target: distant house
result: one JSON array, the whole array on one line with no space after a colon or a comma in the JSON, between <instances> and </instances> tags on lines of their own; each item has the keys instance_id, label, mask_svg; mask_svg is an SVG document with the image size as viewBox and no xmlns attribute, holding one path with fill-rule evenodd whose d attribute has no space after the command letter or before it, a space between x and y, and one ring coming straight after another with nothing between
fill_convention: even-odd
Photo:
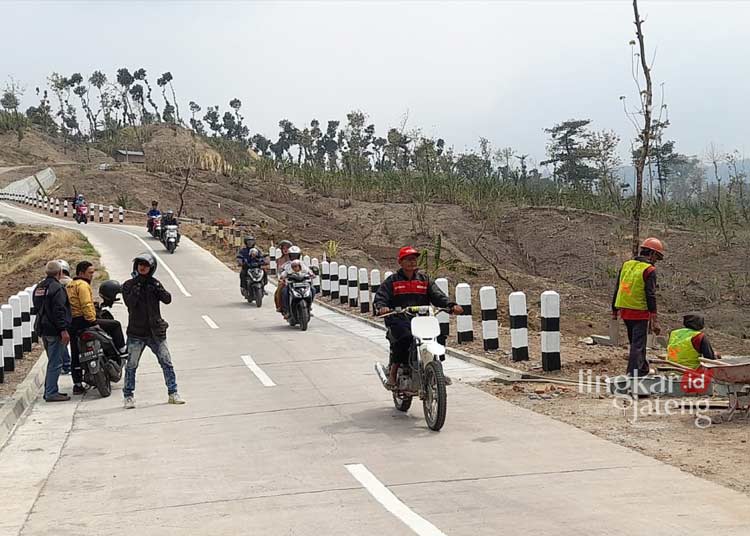
<instances>
[{"instance_id":1,"label":"distant house","mask_svg":"<svg viewBox=\"0 0 750 536\"><path fill-rule=\"evenodd\" d=\"M143 151L116 150L113 156L117 162L121 162L141 164L145 163L145 156Z\"/></svg>"}]
</instances>

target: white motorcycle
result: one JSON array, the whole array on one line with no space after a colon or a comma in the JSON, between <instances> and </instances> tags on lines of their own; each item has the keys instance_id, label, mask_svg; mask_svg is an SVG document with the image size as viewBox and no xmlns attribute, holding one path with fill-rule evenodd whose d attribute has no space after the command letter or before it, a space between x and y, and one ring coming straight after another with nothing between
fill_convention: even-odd
<instances>
[{"instance_id":1,"label":"white motorcycle","mask_svg":"<svg viewBox=\"0 0 750 536\"><path fill-rule=\"evenodd\" d=\"M437 341L440 334L440 325L430 306L414 306L405 308L398 308L384 316L399 314L410 316L411 330L413 341L409 350L408 364L404 365L395 364L390 366L398 366L396 385L392 392L394 406L400 411L405 412L409 410L414 396L418 396L422 400L425 420L429 428L437 432L444 426L447 410L447 380L444 374L442 363L445 358L446 348ZM384 387L388 389L388 367L377 361L375 369ZM391 340L390 330L387 337Z\"/></svg>"},{"instance_id":2,"label":"white motorcycle","mask_svg":"<svg viewBox=\"0 0 750 536\"><path fill-rule=\"evenodd\" d=\"M166 225L163 232L163 236L162 240L166 248L172 255L175 251L179 241L179 231L177 225Z\"/></svg>"}]
</instances>

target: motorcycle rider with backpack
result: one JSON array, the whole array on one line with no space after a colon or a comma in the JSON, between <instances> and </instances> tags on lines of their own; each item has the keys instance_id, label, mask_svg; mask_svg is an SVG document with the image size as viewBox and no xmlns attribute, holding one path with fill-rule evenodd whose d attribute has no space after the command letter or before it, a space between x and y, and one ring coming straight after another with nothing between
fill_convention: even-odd
<instances>
[{"instance_id":1,"label":"motorcycle rider with backpack","mask_svg":"<svg viewBox=\"0 0 750 536\"><path fill-rule=\"evenodd\" d=\"M383 315L396 308L430 305L445 309L450 308L454 314L461 314L464 308L450 301L448 297L427 274L419 272L418 265L419 251L410 246L400 248L398 259L401 268L385 280L380 286L373 300L373 306L377 315ZM413 339L411 331L410 319L405 315L395 314L385 318L385 324L388 329L387 337L390 343L390 354L388 386L392 389L396 384L398 365L408 364L409 350Z\"/></svg>"},{"instance_id":2,"label":"motorcycle rider with backpack","mask_svg":"<svg viewBox=\"0 0 750 536\"><path fill-rule=\"evenodd\" d=\"M246 236L244 239L245 246L239 250L236 256L237 262L241 267L240 278L240 284L242 290L246 288L247 273L249 269L264 266L268 264L261 250L257 247L255 238L252 236ZM267 285L267 273L264 268L263 286Z\"/></svg>"}]
</instances>

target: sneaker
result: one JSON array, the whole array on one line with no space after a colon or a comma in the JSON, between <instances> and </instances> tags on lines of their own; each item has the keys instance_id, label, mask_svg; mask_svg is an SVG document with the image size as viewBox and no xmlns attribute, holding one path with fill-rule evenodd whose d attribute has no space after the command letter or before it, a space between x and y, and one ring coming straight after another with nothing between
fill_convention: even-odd
<instances>
[{"instance_id":1,"label":"sneaker","mask_svg":"<svg viewBox=\"0 0 750 536\"><path fill-rule=\"evenodd\" d=\"M63 393L58 393L49 397L45 397L46 402L57 402L68 401L71 399L70 398L67 394Z\"/></svg>"},{"instance_id":2,"label":"sneaker","mask_svg":"<svg viewBox=\"0 0 750 536\"><path fill-rule=\"evenodd\" d=\"M135 402L134 397L130 396L124 398L124 408L127 409L134 409L135 407Z\"/></svg>"},{"instance_id":3,"label":"sneaker","mask_svg":"<svg viewBox=\"0 0 750 536\"><path fill-rule=\"evenodd\" d=\"M73 388L73 394L76 395L82 395L86 393L87 389L87 388L80 384L76 384Z\"/></svg>"},{"instance_id":4,"label":"sneaker","mask_svg":"<svg viewBox=\"0 0 750 536\"><path fill-rule=\"evenodd\" d=\"M182 399L178 393L174 393L169 395L168 402L170 404L181 405L187 403Z\"/></svg>"}]
</instances>

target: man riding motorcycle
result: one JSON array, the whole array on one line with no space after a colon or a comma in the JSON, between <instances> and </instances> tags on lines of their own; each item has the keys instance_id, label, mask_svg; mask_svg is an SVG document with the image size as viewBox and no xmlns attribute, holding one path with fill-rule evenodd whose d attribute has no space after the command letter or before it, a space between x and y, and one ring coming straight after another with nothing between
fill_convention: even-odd
<instances>
[{"instance_id":1,"label":"man riding motorcycle","mask_svg":"<svg viewBox=\"0 0 750 536\"><path fill-rule=\"evenodd\" d=\"M236 256L237 262L241 267L240 278L241 289L245 289L248 270L252 268L262 267L267 265L264 255L256 245L256 239L252 236L248 236L244 238L245 246L239 250ZM264 288L267 283L267 273L264 267L264 275L263 282Z\"/></svg>"},{"instance_id":2,"label":"man riding motorcycle","mask_svg":"<svg viewBox=\"0 0 750 536\"><path fill-rule=\"evenodd\" d=\"M283 270L284 266L290 261L289 252L293 245L291 241L287 240L283 240L278 243L278 248L281 252L281 256L277 253L276 261L277 271L280 275ZM279 284L277 287L274 297L277 312L282 313L281 304L281 294L282 282L279 278Z\"/></svg>"},{"instance_id":3,"label":"man riding motorcycle","mask_svg":"<svg viewBox=\"0 0 750 536\"><path fill-rule=\"evenodd\" d=\"M147 230L150 234L152 231L152 225L155 218L161 216L161 212L158 208L158 201L154 200L151 208L147 214Z\"/></svg>"},{"instance_id":4,"label":"man riding motorcycle","mask_svg":"<svg viewBox=\"0 0 750 536\"><path fill-rule=\"evenodd\" d=\"M410 246L400 248L398 259L401 268L385 280L380 286L373 300L373 305L377 315L383 315L396 308L431 305L441 308L450 308L454 314L463 314L463 308L455 303L450 301L448 297L427 274L419 272L418 265L419 251ZM386 317L385 324L388 329L388 338L391 348L390 354L388 387L393 388L396 384L398 366L408 364L409 350L413 339L410 320L406 315L396 314Z\"/></svg>"},{"instance_id":5,"label":"man riding motorcycle","mask_svg":"<svg viewBox=\"0 0 750 536\"><path fill-rule=\"evenodd\" d=\"M179 226L179 222L175 215L173 210L169 208L162 218L162 228L165 229L169 225ZM176 243L179 244L180 238L180 234L178 229ZM163 236L161 241L166 242Z\"/></svg>"},{"instance_id":6,"label":"man riding motorcycle","mask_svg":"<svg viewBox=\"0 0 750 536\"><path fill-rule=\"evenodd\" d=\"M83 194L78 194L73 202L73 206L75 210L76 209L81 205L87 204L86 203Z\"/></svg>"},{"instance_id":7,"label":"man riding motorcycle","mask_svg":"<svg viewBox=\"0 0 750 536\"><path fill-rule=\"evenodd\" d=\"M281 303L282 313L285 319L287 318L289 313L288 309L289 301L289 290L286 284L287 277L292 273L301 273L311 280L315 277L315 273L298 258L290 261L286 264L279 276L279 288L281 288ZM294 246L290 249L290 255L296 255L296 252L292 253L295 248L298 250L301 248ZM314 299L315 293L314 286L311 290L313 298Z\"/></svg>"},{"instance_id":8,"label":"man riding motorcycle","mask_svg":"<svg viewBox=\"0 0 750 536\"><path fill-rule=\"evenodd\" d=\"M314 274L310 268L301 263L302 251L298 246L292 246L287 249L286 254L280 258L286 257L286 261L283 265L279 263L280 268L279 273L279 283L274 297L277 311L285 315L286 301L287 294L284 291L286 283L286 275L292 271L292 265L293 261L300 261L300 264L313 278ZM284 252L284 247L282 246L282 252Z\"/></svg>"}]
</instances>

